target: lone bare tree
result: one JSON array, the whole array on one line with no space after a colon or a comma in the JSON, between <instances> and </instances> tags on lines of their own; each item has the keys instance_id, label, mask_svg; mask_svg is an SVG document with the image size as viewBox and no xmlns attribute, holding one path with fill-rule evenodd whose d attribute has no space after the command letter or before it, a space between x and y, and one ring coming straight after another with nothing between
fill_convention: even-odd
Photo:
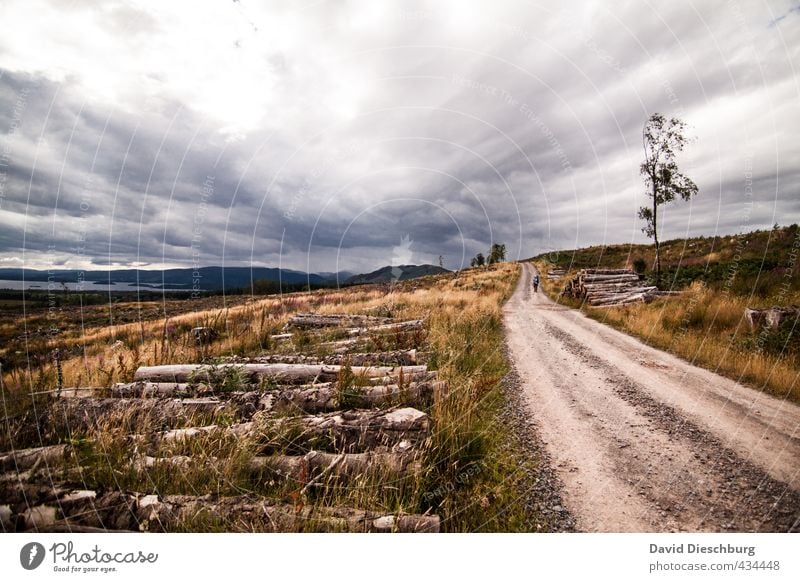
<instances>
[{"instance_id":1,"label":"lone bare tree","mask_svg":"<svg viewBox=\"0 0 800 582\"><path fill-rule=\"evenodd\" d=\"M645 158L640 167L640 172L644 177L647 188L647 195L651 200L651 206L642 206L639 211L639 218L646 222L642 230L647 236L654 239L656 259L656 285L660 285L661 277L661 260L658 233L658 207L671 202L678 196L684 200L688 200L698 192L698 187L692 180L679 171L675 157L677 153L683 150L690 140L685 134L686 130L685 122L677 118L668 119L659 113L653 113L643 127L643 145Z\"/></svg>"}]
</instances>

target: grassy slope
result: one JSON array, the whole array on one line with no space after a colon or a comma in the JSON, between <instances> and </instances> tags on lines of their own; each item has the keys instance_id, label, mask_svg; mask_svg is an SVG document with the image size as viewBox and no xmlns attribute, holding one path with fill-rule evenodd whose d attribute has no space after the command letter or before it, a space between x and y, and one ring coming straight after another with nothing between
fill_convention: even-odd
<instances>
[{"instance_id":1,"label":"grassy slope","mask_svg":"<svg viewBox=\"0 0 800 582\"><path fill-rule=\"evenodd\" d=\"M401 283L393 288L374 286L291 294L220 309L209 307L204 310L107 327L99 326L52 340L47 347L79 349L80 355L63 362L64 386L105 385L130 379L137 365L190 362L234 355L254 355L292 348L269 345L269 335L278 331L291 313L299 311L381 313L400 319L426 317L427 338L423 347L431 352L430 362L451 385L450 394L428 410L435 422L435 431L425 451L425 470L420 477L391 484L377 477L366 478L353 487L334 484L314 490L302 502L416 512L430 511L442 514L446 531L516 531L533 527L517 500L522 474L518 455L511 450L509 429L497 420L505 402L499 384L509 367L502 349L501 303L511 294L517 275L516 264L483 269ZM47 394L35 394L52 389L56 380L52 364L42 361L4 374L2 401L5 413L0 440L0 451L67 441L81 444L81 463L71 462L62 469L74 471L79 464L87 468L80 473L80 486L164 493L200 493L240 494L246 491L297 502L297 484L253 479L243 470L255 450L249 445L213 437L190 444L189 450L164 448L159 454L193 454L193 464L175 471L159 467L140 474L132 469L133 455L125 436L132 431L145 432L156 427L130 426L127 418L110 418L101 429L76 435L63 427L43 427L35 415L47 406ZM222 337L204 352L198 352L187 331L196 324L215 327ZM313 338L299 333L295 339L305 353L324 353L315 342L332 337ZM405 348L421 339L401 336L374 349ZM187 530L236 529L236 525L186 524ZM211 458L214 470L207 470Z\"/></svg>"},{"instance_id":2,"label":"grassy slope","mask_svg":"<svg viewBox=\"0 0 800 582\"><path fill-rule=\"evenodd\" d=\"M800 238L797 225L788 227L717 238L703 238L669 241L663 245L664 287L683 290L681 298L656 300L652 303L613 308L596 308L580 306L589 316L636 336L653 345L760 390L800 402L800 331L797 320L774 332L751 332L743 318L745 307L800 304L800 277L797 262ZM570 276L579 268L597 266L630 267L636 258L641 257L651 264L654 257L654 247L641 245L616 245L558 252L537 257L533 260L544 271L555 265L569 269ZM565 280L556 282L545 279L544 288L555 299ZM653 273L649 269L644 275L652 279Z\"/></svg>"}]
</instances>

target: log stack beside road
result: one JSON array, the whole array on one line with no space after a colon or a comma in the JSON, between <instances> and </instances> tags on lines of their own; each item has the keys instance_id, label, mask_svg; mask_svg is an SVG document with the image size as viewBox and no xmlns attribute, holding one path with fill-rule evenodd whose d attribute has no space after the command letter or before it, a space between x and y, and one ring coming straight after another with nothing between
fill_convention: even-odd
<instances>
[{"instance_id":1,"label":"log stack beside road","mask_svg":"<svg viewBox=\"0 0 800 582\"><path fill-rule=\"evenodd\" d=\"M582 269L568 282L563 291L562 295L584 300L591 306L616 306L634 303L648 302L659 296L672 293L659 291L657 287L644 284L636 273L627 269L610 269L599 268L595 269Z\"/></svg>"}]
</instances>

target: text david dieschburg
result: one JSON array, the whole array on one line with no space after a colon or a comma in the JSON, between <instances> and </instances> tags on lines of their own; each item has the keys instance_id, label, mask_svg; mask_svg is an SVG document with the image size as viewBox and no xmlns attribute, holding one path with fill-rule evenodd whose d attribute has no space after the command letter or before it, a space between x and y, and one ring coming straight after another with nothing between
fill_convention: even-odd
<instances>
[{"instance_id":1,"label":"text david dieschburg","mask_svg":"<svg viewBox=\"0 0 800 582\"><path fill-rule=\"evenodd\" d=\"M724 554L729 555L739 554L751 557L755 555L755 546L736 546L729 544L721 544L708 546L693 543L679 544L674 544L663 546L651 543L648 550L652 554Z\"/></svg>"}]
</instances>

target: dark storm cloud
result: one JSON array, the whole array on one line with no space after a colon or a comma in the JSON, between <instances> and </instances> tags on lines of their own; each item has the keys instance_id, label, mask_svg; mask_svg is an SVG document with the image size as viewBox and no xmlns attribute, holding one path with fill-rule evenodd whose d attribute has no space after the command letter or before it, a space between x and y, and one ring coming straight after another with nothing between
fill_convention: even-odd
<instances>
[{"instance_id":1,"label":"dark storm cloud","mask_svg":"<svg viewBox=\"0 0 800 582\"><path fill-rule=\"evenodd\" d=\"M56 4L43 19L15 22L28 34L0 36L0 128L9 157L2 169L0 257L25 257L32 267L53 264L262 264L319 270L371 269L408 255L415 262L433 262L442 254L451 268L497 241L505 242L512 258L551 249L603 242L644 241L635 212L646 201L639 172L642 123L653 110L685 117L697 138L681 162L702 189L692 204L675 205L665 212L662 237L733 232L796 220L798 176L796 51L800 26L791 4L770 10L735 0L716 3L619 6L585 2L554 11L521 3L375 3L347 8L323 4L311 12L274 4L213 5L183 13L186 25L145 3L112 5L102 13L88 5ZM6 24L29 5L8 3ZM44 45L34 54L26 43L38 34ZM46 34L60 20L69 20L58 35Z\"/></svg>"}]
</instances>

